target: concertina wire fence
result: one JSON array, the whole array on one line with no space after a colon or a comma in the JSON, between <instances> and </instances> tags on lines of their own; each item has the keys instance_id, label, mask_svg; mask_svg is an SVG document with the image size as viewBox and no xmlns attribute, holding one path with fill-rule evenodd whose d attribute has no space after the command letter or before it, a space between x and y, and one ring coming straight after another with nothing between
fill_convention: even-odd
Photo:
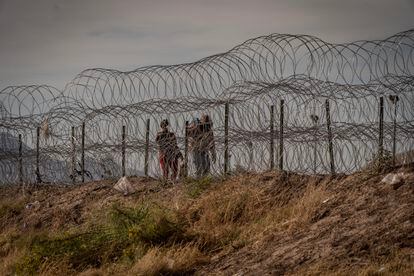
<instances>
[{"instance_id":1,"label":"concertina wire fence","mask_svg":"<svg viewBox=\"0 0 414 276\"><path fill-rule=\"evenodd\" d=\"M192 63L164 66L149 66L126 72L109 69L88 69L79 74L61 90L45 85L8 86L0 91L0 183L39 182L66 183L118 177L124 174L160 176L156 136L162 119L169 119L171 131L175 132L180 150L184 154L188 145L185 133L186 122L207 113L212 119L217 159L210 170L214 174L230 173L237 170L262 171L274 168L303 173L349 173L366 168L382 156L389 157L398 165L413 162L414 122L414 30L407 30L383 40L354 42L347 44L331 44L312 36L300 35L272 34L251 39L224 53L207 57ZM186 155L189 175L194 175L194 166L190 149Z\"/></svg>"}]
</instances>

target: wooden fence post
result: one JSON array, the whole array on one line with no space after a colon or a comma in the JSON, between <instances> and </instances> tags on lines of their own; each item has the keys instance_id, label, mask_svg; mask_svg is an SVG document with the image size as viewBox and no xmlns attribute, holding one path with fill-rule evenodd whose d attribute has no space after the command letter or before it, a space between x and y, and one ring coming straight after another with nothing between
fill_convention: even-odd
<instances>
[{"instance_id":1,"label":"wooden fence post","mask_svg":"<svg viewBox=\"0 0 414 276\"><path fill-rule=\"evenodd\" d=\"M284 124L284 101L282 98L280 101L280 113L279 132L279 170L283 171L283 150L284 144L283 146Z\"/></svg>"},{"instance_id":2,"label":"wooden fence post","mask_svg":"<svg viewBox=\"0 0 414 276\"><path fill-rule=\"evenodd\" d=\"M325 102L326 116L327 125L328 139L328 148L330 159L330 166L331 174L334 175L335 173L334 155L333 150L333 140L331 128L330 108L329 101L327 98Z\"/></svg>"},{"instance_id":3,"label":"wooden fence post","mask_svg":"<svg viewBox=\"0 0 414 276\"><path fill-rule=\"evenodd\" d=\"M274 105L271 105L270 110L270 169L273 170L274 168Z\"/></svg>"},{"instance_id":4,"label":"wooden fence post","mask_svg":"<svg viewBox=\"0 0 414 276\"><path fill-rule=\"evenodd\" d=\"M83 122L82 125L82 129L81 146L81 173L82 183L86 182L85 181L85 122Z\"/></svg>"},{"instance_id":5,"label":"wooden fence post","mask_svg":"<svg viewBox=\"0 0 414 276\"><path fill-rule=\"evenodd\" d=\"M122 127L122 150L121 148L122 154L122 176L123 178L126 174L125 171L126 159L125 161L126 144L126 127L124 124Z\"/></svg>"},{"instance_id":6,"label":"wooden fence post","mask_svg":"<svg viewBox=\"0 0 414 276\"><path fill-rule=\"evenodd\" d=\"M188 175L188 145L189 141L188 140L188 131L189 121L186 121L185 124L185 130L184 153L184 174L183 174L186 178Z\"/></svg>"},{"instance_id":7,"label":"wooden fence post","mask_svg":"<svg viewBox=\"0 0 414 276\"><path fill-rule=\"evenodd\" d=\"M19 142L18 149L19 153L18 158L18 167L19 181L21 185L23 182L23 172L22 155L22 136L20 133L18 136L18 144Z\"/></svg>"},{"instance_id":8,"label":"wooden fence post","mask_svg":"<svg viewBox=\"0 0 414 276\"><path fill-rule=\"evenodd\" d=\"M379 108L379 132L378 151L378 155L379 161L382 165L383 159L384 148L383 145L383 128L384 106L384 101L382 96L380 97Z\"/></svg>"},{"instance_id":9,"label":"wooden fence post","mask_svg":"<svg viewBox=\"0 0 414 276\"><path fill-rule=\"evenodd\" d=\"M72 183L75 183L76 177L75 170L76 172L76 151L75 134L75 128L73 125L71 128L71 143L72 147L71 160L71 175L73 176L72 179Z\"/></svg>"},{"instance_id":10,"label":"wooden fence post","mask_svg":"<svg viewBox=\"0 0 414 276\"><path fill-rule=\"evenodd\" d=\"M145 147L144 164L144 172L145 176L148 176L149 157L149 143L150 125L150 119L148 118L146 122L146 133Z\"/></svg>"},{"instance_id":11,"label":"wooden fence post","mask_svg":"<svg viewBox=\"0 0 414 276\"><path fill-rule=\"evenodd\" d=\"M40 174L40 127L37 127L36 138L36 172L35 170L36 178L36 183L40 183L42 182Z\"/></svg>"},{"instance_id":12,"label":"wooden fence post","mask_svg":"<svg viewBox=\"0 0 414 276\"><path fill-rule=\"evenodd\" d=\"M224 141L224 174L227 174L229 171L229 103L226 103L225 106L225 131L224 136L225 134Z\"/></svg>"}]
</instances>

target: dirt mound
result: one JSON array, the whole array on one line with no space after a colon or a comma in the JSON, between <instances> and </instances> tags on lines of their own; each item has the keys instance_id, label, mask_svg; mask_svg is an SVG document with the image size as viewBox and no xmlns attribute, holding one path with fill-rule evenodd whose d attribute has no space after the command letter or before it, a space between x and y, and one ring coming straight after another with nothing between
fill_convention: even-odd
<instances>
[{"instance_id":1,"label":"dirt mound","mask_svg":"<svg viewBox=\"0 0 414 276\"><path fill-rule=\"evenodd\" d=\"M91 236L91 229L101 227L113 205L129 221L126 225L125 240L112 259L100 259L75 269L69 263L66 270L60 270L68 259L55 259L56 266L50 265L50 258L39 256L39 272L46 274L76 274L82 272L97 275L128 274L187 273L237 275L329 274L334 273L387 273L401 275L414 272L414 165L393 171L404 173L404 177L397 185L382 181L386 173L377 174L362 172L347 176L309 176L290 173L269 172L260 174L242 174L223 179L186 180L176 185L169 184L146 178L128 178L135 192L127 197L113 188L117 180L109 180L73 186L45 186L25 191L24 196L17 187L5 187L0 190L0 214L1 220L0 261L3 265L3 274L16 273L14 261L16 252L31 250L30 242L24 250L13 242L27 235L75 232L85 231ZM171 235L175 237L172 241L165 230L160 243L158 229L167 225L172 232L179 228L179 241L175 232ZM150 201L154 209L143 213L135 207ZM156 216L144 219L145 223L136 221L138 213L142 217L144 213ZM143 240L137 240L145 234L147 243L143 246ZM124 263L125 253L130 258L130 262ZM153 236L158 237L155 244Z\"/></svg>"}]
</instances>

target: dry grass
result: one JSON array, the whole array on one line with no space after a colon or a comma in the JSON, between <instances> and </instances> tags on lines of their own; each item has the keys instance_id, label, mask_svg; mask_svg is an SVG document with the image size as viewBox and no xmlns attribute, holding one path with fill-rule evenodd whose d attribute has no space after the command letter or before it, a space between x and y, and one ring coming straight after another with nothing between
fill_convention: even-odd
<instances>
[{"instance_id":1,"label":"dry grass","mask_svg":"<svg viewBox=\"0 0 414 276\"><path fill-rule=\"evenodd\" d=\"M308 186L303 196L295 202L292 207L292 211L291 215L292 225L297 227L301 226L303 227L309 224L313 218L316 212L321 206L325 200L329 200L329 194L324 186Z\"/></svg>"},{"instance_id":2,"label":"dry grass","mask_svg":"<svg viewBox=\"0 0 414 276\"><path fill-rule=\"evenodd\" d=\"M39 269L39 274L43 276L50 276L69 275L74 275L78 272L75 271L77 270L71 269L70 264L67 259L61 259L63 260L53 261L47 261L43 263Z\"/></svg>"},{"instance_id":3,"label":"dry grass","mask_svg":"<svg viewBox=\"0 0 414 276\"><path fill-rule=\"evenodd\" d=\"M328 275L343 276L351 275L366 276L399 276L414 275L414 261L412 255L400 251L396 251L386 258L378 258L380 259L373 258L361 264L356 264L352 266L346 266L346 264L340 267L333 267L326 264L323 260L307 268L297 271L291 275L322 276Z\"/></svg>"},{"instance_id":4,"label":"dry grass","mask_svg":"<svg viewBox=\"0 0 414 276\"><path fill-rule=\"evenodd\" d=\"M22 196L18 196L17 198L2 198L0 202L0 230L3 229L10 224L10 220L15 221L18 215L20 215L23 210L24 210L27 200L26 198Z\"/></svg>"},{"instance_id":5,"label":"dry grass","mask_svg":"<svg viewBox=\"0 0 414 276\"><path fill-rule=\"evenodd\" d=\"M280 230L289 230L306 227L311 221L315 213L321 205L329 196L323 186L309 186L300 197L293 200L282 207L274 202L266 187L258 185L248 177L241 177L215 185L204 179L200 185L192 183L191 193L188 192L189 186L184 187L188 191L173 200L177 203L168 209L163 208L161 204L167 204L162 199L156 204L150 204L145 207L138 207L113 206L110 212L112 220L115 216L115 224L121 227L124 222L129 239L143 241L149 243L148 252L141 247L139 251L130 246L124 249L123 255L128 255L130 259L135 260L131 264L114 262L109 258L101 264L100 268L86 268L82 275L143 275L180 274L191 273L197 265L208 262L208 255L228 252L258 241L265 237L269 233ZM66 259L57 259L42 262L39 272L43 275L69 275L77 273ZM170 221L176 221L181 220L184 228L180 229L181 245L164 244L164 236L169 237L177 231ZM101 213L93 216L79 228L84 231L97 226L96 217L100 220L106 217ZM9 261L8 266L9 272L14 262ZM152 206L149 211L148 206Z\"/></svg>"},{"instance_id":6,"label":"dry grass","mask_svg":"<svg viewBox=\"0 0 414 276\"><path fill-rule=\"evenodd\" d=\"M108 275L106 274L100 269L89 269L87 270L86 270L80 273L79 276L99 276Z\"/></svg>"},{"instance_id":7,"label":"dry grass","mask_svg":"<svg viewBox=\"0 0 414 276\"><path fill-rule=\"evenodd\" d=\"M414 275L414 260L412 255L405 254L401 252L395 252L388 258L381 261L377 260L369 264L358 271L358 275L363 276L375 276L390 275L395 276L410 275Z\"/></svg>"},{"instance_id":8,"label":"dry grass","mask_svg":"<svg viewBox=\"0 0 414 276\"><path fill-rule=\"evenodd\" d=\"M170 248L166 248L155 247L151 249L139 260L135 264L130 271L131 275L159 275L166 274L181 275L193 272L196 266L207 262L208 258L203 254L200 251L196 245L190 244L182 246L174 246Z\"/></svg>"},{"instance_id":9,"label":"dry grass","mask_svg":"<svg viewBox=\"0 0 414 276\"><path fill-rule=\"evenodd\" d=\"M267 238L267 236L278 231L286 231L291 232L297 229L304 229L309 226L325 200L329 199L329 193L324 186L316 186L312 185L307 187L303 195L284 206L280 207L276 204L272 205L258 213L252 213L251 216L256 218L243 226L239 238L244 244L257 242Z\"/></svg>"},{"instance_id":10,"label":"dry grass","mask_svg":"<svg viewBox=\"0 0 414 276\"><path fill-rule=\"evenodd\" d=\"M194 236L205 250L216 250L230 244L233 241L237 239L241 231L248 224L265 214L271 204L269 197L262 188L251 185L241 185L237 183L227 183L201 196L197 201L192 203L185 211L185 216L189 222L188 232L190 236Z\"/></svg>"},{"instance_id":11,"label":"dry grass","mask_svg":"<svg viewBox=\"0 0 414 276\"><path fill-rule=\"evenodd\" d=\"M299 233L304 234L313 229L314 223L324 217L330 203L336 199L336 190L326 188L329 182L305 180L296 186L297 175L285 182L280 176L270 172L266 177L251 175L238 176L217 182L213 179L192 180L179 187L173 187L147 194L143 197L120 198L115 205L106 205L101 209L80 210L84 219L80 225L72 228L53 227L53 222L50 229L55 229L55 233L45 233L35 229L16 230L10 226L16 215L21 213L24 200L15 205L7 200L0 205L4 217L8 219L8 233L5 228L0 236L0 275L15 275L19 264L33 272L42 275L81 275L85 276L112 275L130 275L191 274L204 264L221 258L244 247L245 251L263 248L272 237L292 237ZM407 258L397 254L391 260L365 260L364 266L330 268L328 263L315 263L298 273L302 275L383 275L384 270L389 275L405 275L413 272L413 268ZM61 217L63 222L71 214L58 211L54 215L57 222ZM37 259L30 259L31 248L36 248ZM362 192L358 190L346 192L353 198ZM34 237L44 237L36 241ZM283 197L284 201L274 199Z\"/></svg>"},{"instance_id":12,"label":"dry grass","mask_svg":"<svg viewBox=\"0 0 414 276\"><path fill-rule=\"evenodd\" d=\"M14 267L16 260L20 259L21 258L26 254L26 250L22 250L17 248L12 248L14 249L9 250L7 254L3 257L0 258L0 274L3 275L14 275L13 270L14 272Z\"/></svg>"}]
</instances>

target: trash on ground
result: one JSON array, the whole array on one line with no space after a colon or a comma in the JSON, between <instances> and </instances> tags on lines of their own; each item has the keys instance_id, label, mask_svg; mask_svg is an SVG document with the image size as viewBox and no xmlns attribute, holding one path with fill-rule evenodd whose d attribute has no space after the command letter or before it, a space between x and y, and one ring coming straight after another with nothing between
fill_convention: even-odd
<instances>
[{"instance_id":1,"label":"trash on ground","mask_svg":"<svg viewBox=\"0 0 414 276\"><path fill-rule=\"evenodd\" d=\"M40 208L40 202L38 201L34 201L34 202L26 204L25 208L28 209L34 209L36 210Z\"/></svg>"},{"instance_id":2,"label":"trash on ground","mask_svg":"<svg viewBox=\"0 0 414 276\"><path fill-rule=\"evenodd\" d=\"M403 173L389 173L383 178L381 182L383 182L387 184L392 185L399 183L403 181L405 177L405 174Z\"/></svg>"},{"instance_id":3,"label":"trash on ground","mask_svg":"<svg viewBox=\"0 0 414 276\"><path fill-rule=\"evenodd\" d=\"M114 189L124 194L124 196L131 194L135 192L135 189L129 180L125 176L121 178L120 178L116 184L114 185Z\"/></svg>"}]
</instances>

